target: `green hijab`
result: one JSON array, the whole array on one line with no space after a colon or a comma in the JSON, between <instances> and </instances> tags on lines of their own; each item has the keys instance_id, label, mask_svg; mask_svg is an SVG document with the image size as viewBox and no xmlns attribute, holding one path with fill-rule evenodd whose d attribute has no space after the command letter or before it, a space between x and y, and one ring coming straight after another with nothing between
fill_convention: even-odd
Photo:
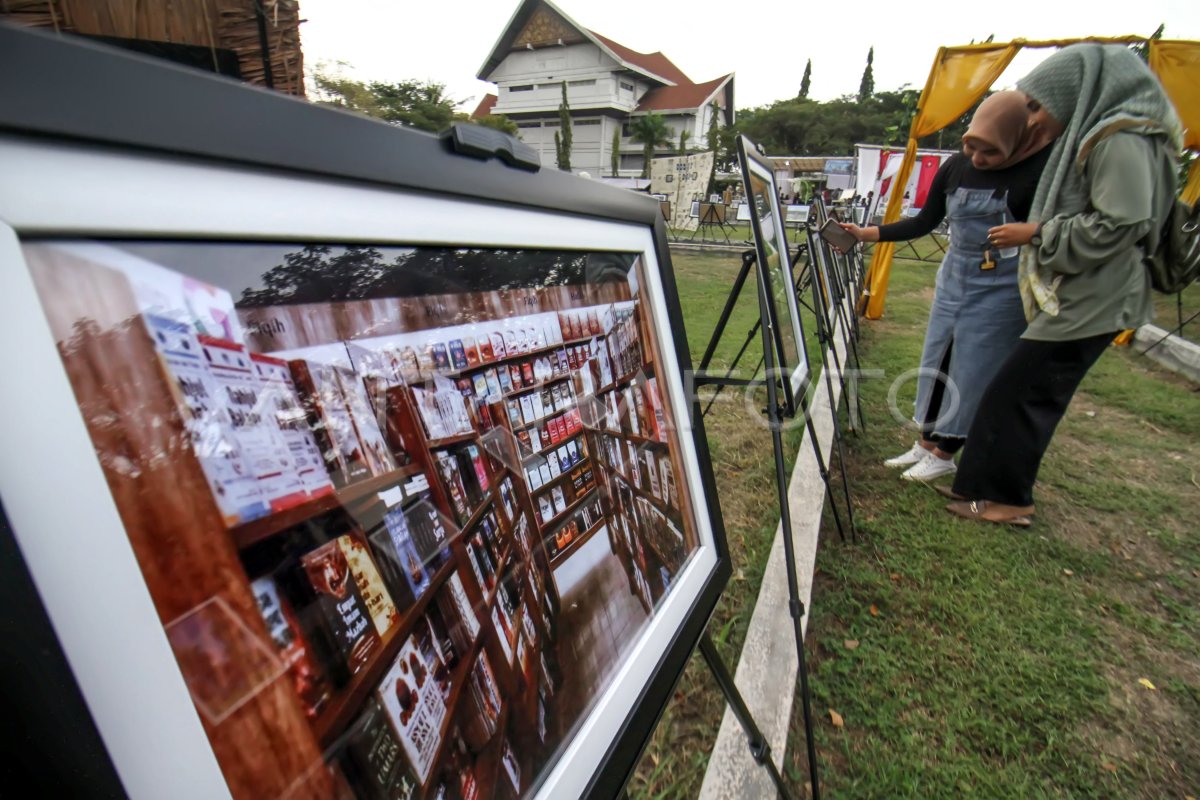
<instances>
[{"instance_id":1,"label":"green hijab","mask_svg":"<svg viewBox=\"0 0 1200 800\"><path fill-rule=\"evenodd\" d=\"M1182 125L1158 80L1137 55L1124 46L1083 43L1061 49L1018 81L1017 87L1039 103L1064 129L1055 143L1035 193L1028 221L1042 222L1059 215L1069 216L1085 212L1089 201L1082 171L1088 155L1101 140L1121 130L1155 137L1177 154L1182 144ZM1055 292L1062 277L1045 274L1036 263L1036 248L1022 248L1019 266L1019 280L1026 316L1031 321L1038 309L1055 316L1060 310Z\"/></svg>"}]
</instances>

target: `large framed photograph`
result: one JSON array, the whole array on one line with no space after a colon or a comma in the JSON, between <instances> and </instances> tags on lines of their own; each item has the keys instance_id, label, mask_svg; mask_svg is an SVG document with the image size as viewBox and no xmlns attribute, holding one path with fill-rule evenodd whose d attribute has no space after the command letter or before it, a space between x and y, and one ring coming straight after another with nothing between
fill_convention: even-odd
<instances>
[{"instance_id":1,"label":"large framed photograph","mask_svg":"<svg viewBox=\"0 0 1200 800\"><path fill-rule=\"evenodd\" d=\"M741 135L736 140L755 243L761 289L765 294L771 319L763 321L770 324L775 348L775 367L782 386L788 415L796 412L810 373L806 348L803 338L789 248L786 237L784 219L772 167L747 137Z\"/></svg>"},{"instance_id":2,"label":"large framed photograph","mask_svg":"<svg viewBox=\"0 0 1200 800\"><path fill-rule=\"evenodd\" d=\"M683 387L689 356L658 202L553 171L534 172L454 154L446 141L100 49L0 27L0 163L0 293L6 309L0 369L18 378L0 386L0 491L5 515L101 747L128 796L217 798L616 797L622 790L729 576L729 563L702 426ZM67 76L92 75L85 91Z\"/></svg>"}]
</instances>

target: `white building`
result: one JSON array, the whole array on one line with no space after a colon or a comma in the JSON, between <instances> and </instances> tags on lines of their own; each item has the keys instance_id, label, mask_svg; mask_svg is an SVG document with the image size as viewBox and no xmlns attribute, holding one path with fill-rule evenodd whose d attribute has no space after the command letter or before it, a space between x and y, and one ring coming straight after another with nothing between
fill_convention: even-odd
<instances>
[{"instance_id":1,"label":"white building","mask_svg":"<svg viewBox=\"0 0 1200 800\"><path fill-rule=\"evenodd\" d=\"M734 118L733 73L697 85L660 52L643 55L577 24L547 0L523 0L476 76L497 86L498 94L485 96L472 115L503 114L517 124L521 140L540 150L542 165L552 167L556 162L554 135L560 128L558 108L562 101L562 84L566 81L572 128L571 166L574 172L586 171L595 176L610 176L613 134L620 129L620 176L638 176L643 169L643 145L630 139L630 123L651 111L664 116L673 144L656 149L656 156L677 153L681 132L687 130L689 151L705 150L706 135L715 103L720 126L731 125Z\"/></svg>"}]
</instances>

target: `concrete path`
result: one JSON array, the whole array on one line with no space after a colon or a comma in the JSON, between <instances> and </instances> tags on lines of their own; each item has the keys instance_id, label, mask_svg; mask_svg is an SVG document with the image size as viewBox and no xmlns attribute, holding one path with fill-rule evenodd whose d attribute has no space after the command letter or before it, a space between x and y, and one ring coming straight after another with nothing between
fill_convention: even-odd
<instances>
[{"instance_id":1,"label":"concrete path","mask_svg":"<svg viewBox=\"0 0 1200 800\"><path fill-rule=\"evenodd\" d=\"M734 679L753 717L768 740L775 764L783 764L798 677L798 664L793 623L789 611L782 525L778 526L764 576ZM806 431L790 481L789 496L800 600L809 607L822 510L825 502L824 489L809 436ZM732 798L771 798L776 792L768 774L751 758L742 728L727 707L712 753L700 794L701 800ZM827 464L833 441L833 428L829 394L822 375L812 412L818 444ZM840 400L840 382L834 379L834 408ZM838 342L839 363L845 363L844 343ZM806 612L801 624L806 631L808 616ZM819 717L821 709L813 709L814 718ZM827 356L826 361L833 369L833 359Z\"/></svg>"}]
</instances>

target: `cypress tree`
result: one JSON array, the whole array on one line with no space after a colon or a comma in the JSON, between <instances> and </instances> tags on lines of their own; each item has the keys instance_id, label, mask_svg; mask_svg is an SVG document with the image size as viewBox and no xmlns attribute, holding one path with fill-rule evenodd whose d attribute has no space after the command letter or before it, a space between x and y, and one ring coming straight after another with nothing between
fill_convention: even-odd
<instances>
[{"instance_id":1,"label":"cypress tree","mask_svg":"<svg viewBox=\"0 0 1200 800\"><path fill-rule=\"evenodd\" d=\"M857 98L860 103L871 97L874 91L873 66L873 45L869 50L866 66L861 81Z\"/></svg>"},{"instance_id":2,"label":"cypress tree","mask_svg":"<svg viewBox=\"0 0 1200 800\"><path fill-rule=\"evenodd\" d=\"M558 169L565 171L571 171L572 132L567 94L567 84L564 80L561 85L562 89L562 102L559 107L559 112L561 136L556 131L555 138L555 144Z\"/></svg>"}]
</instances>

